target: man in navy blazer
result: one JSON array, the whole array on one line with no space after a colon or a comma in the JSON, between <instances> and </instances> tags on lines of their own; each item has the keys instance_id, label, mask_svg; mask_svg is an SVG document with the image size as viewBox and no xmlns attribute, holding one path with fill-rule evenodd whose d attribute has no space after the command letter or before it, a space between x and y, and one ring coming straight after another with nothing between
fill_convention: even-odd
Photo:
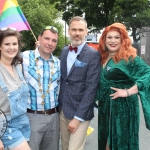
<instances>
[{"instance_id":1,"label":"man in navy blazer","mask_svg":"<svg viewBox=\"0 0 150 150\"><path fill-rule=\"evenodd\" d=\"M86 20L81 17L77 16L71 19L69 23L68 33L70 36L71 41L71 45L64 47L62 51L60 56L61 66L61 82L59 98L60 120L60 128L61 136L62 150L83 150L85 142L87 129L89 125L90 121L94 116L94 101L98 84L99 79L100 65L100 55L98 51L89 46L85 42L85 37L88 31L87 28L87 24Z\"/></svg>"}]
</instances>

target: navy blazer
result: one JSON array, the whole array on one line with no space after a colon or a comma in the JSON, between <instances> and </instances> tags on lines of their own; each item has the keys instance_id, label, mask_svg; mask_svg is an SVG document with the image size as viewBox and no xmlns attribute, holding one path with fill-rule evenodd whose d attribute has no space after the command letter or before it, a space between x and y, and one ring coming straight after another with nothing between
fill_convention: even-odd
<instances>
[{"instance_id":1,"label":"navy blazer","mask_svg":"<svg viewBox=\"0 0 150 150\"><path fill-rule=\"evenodd\" d=\"M100 65L100 55L98 51L89 46L85 43L80 53L76 59L68 75L67 74L67 57L69 49L69 46L63 48L63 49L60 56L61 66L61 83L59 97L59 107L60 111L63 110L64 116L68 119L73 119L75 115L76 116L85 120L91 120L94 116L94 102L98 85L99 81Z\"/></svg>"}]
</instances>

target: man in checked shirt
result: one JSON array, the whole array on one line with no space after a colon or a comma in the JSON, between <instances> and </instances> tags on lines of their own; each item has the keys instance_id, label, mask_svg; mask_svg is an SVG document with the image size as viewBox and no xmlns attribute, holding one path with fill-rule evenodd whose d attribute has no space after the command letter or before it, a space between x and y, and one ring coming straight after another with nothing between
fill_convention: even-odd
<instances>
[{"instance_id":1,"label":"man in checked shirt","mask_svg":"<svg viewBox=\"0 0 150 150\"><path fill-rule=\"evenodd\" d=\"M27 114L29 118L31 127L31 135L29 144L32 150L59 150L59 125L58 102L58 96L60 84L60 62L58 58L54 57L52 53L55 49L57 45L58 39L58 31L55 27L51 26L46 26L42 31L38 38L40 46L33 50L23 52L22 57L23 55L23 71L26 82L27 81L29 88L29 92Z\"/></svg>"}]
</instances>

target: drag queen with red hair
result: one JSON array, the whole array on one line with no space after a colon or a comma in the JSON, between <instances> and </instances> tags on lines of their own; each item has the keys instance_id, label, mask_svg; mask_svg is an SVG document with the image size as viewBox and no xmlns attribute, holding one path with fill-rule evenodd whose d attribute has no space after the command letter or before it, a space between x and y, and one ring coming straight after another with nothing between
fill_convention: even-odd
<instances>
[{"instance_id":1,"label":"drag queen with red hair","mask_svg":"<svg viewBox=\"0 0 150 150\"><path fill-rule=\"evenodd\" d=\"M96 100L98 100L99 111L98 120L99 129L98 130L98 138L99 150L139 150L139 109L138 94L141 100L147 129L150 129L150 68L136 53L136 49L132 47L130 38L124 25L120 23L115 23L105 28L99 41L99 46L98 50L101 55L101 72L99 84L99 88L97 92Z\"/></svg>"}]
</instances>

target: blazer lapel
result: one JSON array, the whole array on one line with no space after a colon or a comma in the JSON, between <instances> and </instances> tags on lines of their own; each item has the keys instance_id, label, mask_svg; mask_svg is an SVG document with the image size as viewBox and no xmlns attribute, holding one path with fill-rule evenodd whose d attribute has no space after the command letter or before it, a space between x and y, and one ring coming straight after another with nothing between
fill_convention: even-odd
<instances>
[{"instance_id":1,"label":"blazer lapel","mask_svg":"<svg viewBox=\"0 0 150 150\"><path fill-rule=\"evenodd\" d=\"M84 55L87 49L87 47L86 49L87 44L85 44L82 49L80 53L78 54L78 58L76 59L80 60Z\"/></svg>"}]
</instances>

